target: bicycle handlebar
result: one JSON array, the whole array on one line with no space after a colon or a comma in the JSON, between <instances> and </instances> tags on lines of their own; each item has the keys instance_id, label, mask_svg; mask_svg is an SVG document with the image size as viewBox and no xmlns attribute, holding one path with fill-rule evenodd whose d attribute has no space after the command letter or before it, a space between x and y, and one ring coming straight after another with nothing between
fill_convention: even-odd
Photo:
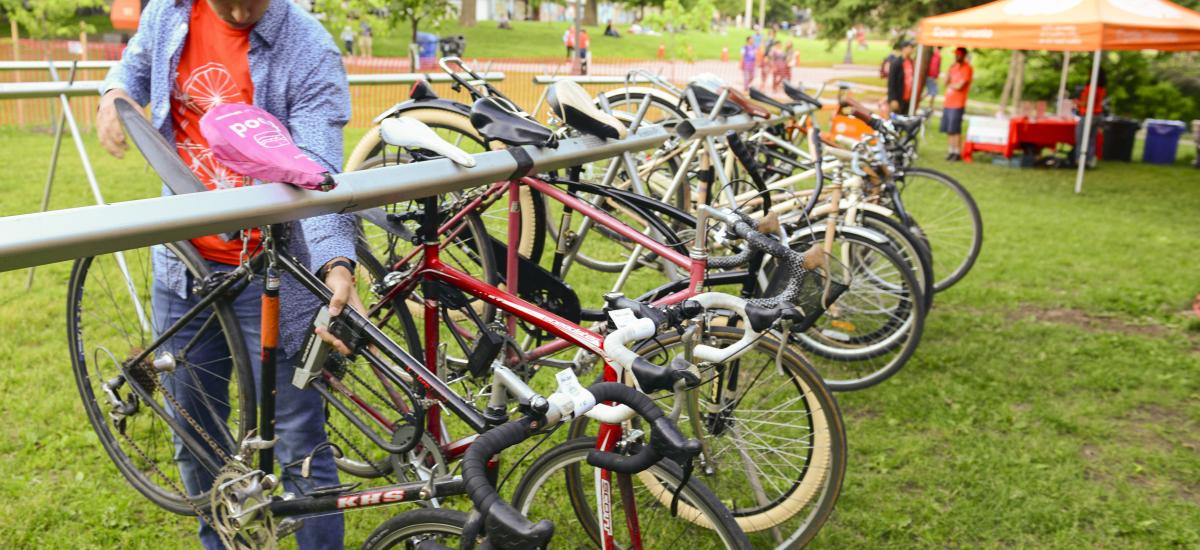
<instances>
[{"instance_id":1,"label":"bicycle handlebar","mask_svg":"<svg viewBox=\"0 0 1200 550\"><path fill-rule=\"evenodd\" d=\"M532 417L525 417L492 429L476 439L468 449L462 462L462 471L466 490L476 508L484 518L487 540L491 546L502 549L544 548L554 534L554 524L547 520L532 522L502 499L489 478L486 466L491 457L526 440L534 434L538 427ZM623 384L612 382L601 382L586 389L598 401L613 401L627 407L643 418L650 427L650 444L643 446L631 455L595 450L588 453L587 462L602 469L628 474L640 472L666 457L683 465L698 455L701 449L699 441L686 438L649 397Z\"/></svg>"}]
</instances>

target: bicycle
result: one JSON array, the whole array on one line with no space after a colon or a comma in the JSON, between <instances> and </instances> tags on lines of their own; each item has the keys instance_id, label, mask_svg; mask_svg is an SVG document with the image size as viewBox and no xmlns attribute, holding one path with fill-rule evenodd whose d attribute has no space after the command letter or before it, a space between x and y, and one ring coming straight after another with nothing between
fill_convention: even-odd
<instances>
[{"instance_id":1,"label":"bicycle","mask_svg":"<svg viewBox=\"0 0 1200 550\"><path fill-rule=\"evenodd\" d=\"M222 405L235 408L228 420L202 427L193 414L185 414L160 380L168 376L195 376L200 365L188 364L186 353L161 347L186 323L197 320L212 328L226 324L226 330L210 333L227 340L233 356L245 354L236 329L226 323L229 314L221 298L242 289L250 276L266 274L268 292L282 274L295 277L307 292L328 303L330 291L306 268L279 251L282 227L265 227L263 252L226 273L213 275L184 244L168 244L188 267L205 297L174 324L160 329L147 345L133 345L109 354L115 374L94 378L85 350L99 354L106 350L92 344L94 337L104 338L104 330L88 323L88 281L103 281L102 263L91 257L78 261L74 269L68 314L73 365L85 408L104 448L129 483L155 503L174 512L199 516L215 527L227 544L266 545L298 525L293 521L276 525L277 518L428 500L463 493L463 480L443 477L359 491L352 485L309 488L305 494L277 496L279 478L273 475L270 391L255 394L253 378L244 363L233 359L230 401L206 394L200 414L207 415ZM387 450L402 454L418 446L427 420L444 408L481 433L504 419L493 411L480 411L452 391L443 381L356 311L344 313L342 339L358 339L354 354L407 398L408 408L403 424L412 437ZM134 438L162 441L164 434L194 456L218 480L206 494L187 495ZM539 316L537 307L446 267L441 273L442 280L456 280L515 315ZM596 335L562 322L551 328L605 356ZM339 366L317 363L308 365L306 383L318 388L337 376ZM270 330L277 330L278 304L268 293L264 311L267 357L270 349ZM119 107L126 124L147 124L133 105ZM283 466L283 475L305 477L307 460ZM439 244L435 237L426 241L426 258L431 266L437 263ZM163 167L163 156L152 159L159 173L188 173L182 165ZM264 361L262 389L272 387L270 361ZM529 393L526 385L500 381L514 393ZM429 200L428 219L436 220L436 203ZM325 184L337 178L313 174ZM149 434L136 429L146 424L152 425ZM706 509L719 522L720 510ZM257 454L259 469L250 467ZM317 448L308 458L325 449Z\"/></svg>"}]
</instances>

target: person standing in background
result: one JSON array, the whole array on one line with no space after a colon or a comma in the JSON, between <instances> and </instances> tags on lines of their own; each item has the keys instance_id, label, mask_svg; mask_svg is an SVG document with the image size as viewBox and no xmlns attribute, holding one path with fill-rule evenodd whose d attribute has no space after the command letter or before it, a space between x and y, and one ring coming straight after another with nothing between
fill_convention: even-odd
<instances>
[{"instance_id":1,"label":"person standing in background","mask_svg":"<svg viewBox=\"0 0 1200 550\"><path fill-rule=\"evenodd\" d=\"M939 46L931 48L931 55L927 75L925 81L925 93L929 99L929 106L932 110L936 98L939 93L938 80L940 77L942 58L940 53L942 48Z\"/></svg>"},{"instance_id":2,"label":"person standing in background","mask_svg":"<svg viewBox=\"0 0 1200 550\"><path fill-rule=\"evenodd\" d=\"M748 92L753 83L757 58L757 49L754 43L754 36L749 36L746 40L741 52L741 68L744 80L744 89Z\"/></svg>"},{"instance_id":3,"label":"person standing in background","mask_svg":"<svg viewBox=\"0 0 1200 550\"><path fill-rule=\"evenodd\" d=\"M359 38L360 46L359 50L361 55L368 57L372 57L373 47L373 42L372 27L366 18L360 19L360 36Z\"/></svg>"},{"instance_id":4,"label":"person standing in background","mask_svg":"<svg viewBox=\"0 0 1200 550\"><path fill-rule=\"evenodd\" d=\"M955 61L948 70L946 92L943 105L944 109L940 127L940 131L947 135L948 145L947 161L957 161L962 160L961 152L962 142L962 126L966 103L973 78L973 69L967 59L967 49L959 46L955 51Z\"/></svg>"},{"instance_id":5,"label":"person standing in background","mask_svg":"<svg viewBox=\"0 0 1200 550\"><path fill-rule=\"evenodd\" d=\"M580 60L580 65L582 74L588 74L589 58L589 52L590 40L586 28L582 28L579 33L579 44L578 44Z\"/></svg>"},{"instance_id":6,"label":"person standing in background","mask_svg":"<svg viewBox=\"0 0 1200 550\"><path fill-rule=\"evenodd\" d=\"M768 36L764 44L759 58L759 62L761 69L761 80L764 86L769 86L771 81L772 66L771 65L771 55L773 50L778 43L777 36L777 30L773 27L768 31Z\"/></svg>"},{"instance_id":7,"label":"person standing in background","mask_svg":"<svg viewBox=\"0 0 1200 550\"><path fill-rule=\"evenodd\" d=\"M915 43L909 39L902 39L896 47L900 54L893 59L887 70L887 97L890 114L902 114L907 113L911 97L914 72L912 57Z\"/></svg>"},{"instance_id":8,"label":"person standing in background","mask_svg":"<svg viewBox=\"0 0 1200 550\"><path fill-rule=\"evenodd\" d=\"M575 43L575 28L573 24L564 32L563 39L563 43L566 49L566 56L569 60L573 55Z\"/></svg>"},{"instance_id":9,"label":"person standing in background","mask_svg":"<svg viewBox=\"0 0 1200 550\"><path fill-rule=\"evenodd\" d=\"M340 35L340 37L344 44L346 55L353 55L354 51L354 46L355 34L351 25L348 22L344 27Z\"/></svg>"}]
</instances>

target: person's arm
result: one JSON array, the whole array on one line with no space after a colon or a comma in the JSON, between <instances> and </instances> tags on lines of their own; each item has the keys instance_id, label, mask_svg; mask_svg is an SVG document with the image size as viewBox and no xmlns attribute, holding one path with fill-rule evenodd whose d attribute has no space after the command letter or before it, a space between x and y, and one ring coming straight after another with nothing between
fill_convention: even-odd
<instances>
[{"instance_id":1,"label":"person's arm","mask_svg":"<svg viewBox=\"0 0 1200 550\"><path fill-rule=\"evenodd\" d=\"M323 50L318 61L308 74L296 80L295 94L291 100L287 124L297 145L332 173L340 172L343 150L343 128L350 118L350 95L345 71L340 57L331 44ZM344 264L352 264L355 260L356 223L352 214L331 214L304 219L300 221L309 251L311 270L323 275L324 281L335 294L330 306L330 314L337 315L345 304L362 307L354 288L352 270Z\"/></svg>"},{"instance_id":2,"label":"person's arm","mask_svg":"<svg viewBox=\"0 0 1200 550\"><path fill-rule=\"evenodd\" d=\"M128 147L115 105L115 100L124 99L140 106L145 106L150 100L150 82L152 53L154 44L155 23L161 15L163 2L151 2L142 16L137 30L124 49L121 59L108 73L101 87L102 96L97 113L97 134L104 149L117 158L122 158Z\"/></svg>"}]
</instances>

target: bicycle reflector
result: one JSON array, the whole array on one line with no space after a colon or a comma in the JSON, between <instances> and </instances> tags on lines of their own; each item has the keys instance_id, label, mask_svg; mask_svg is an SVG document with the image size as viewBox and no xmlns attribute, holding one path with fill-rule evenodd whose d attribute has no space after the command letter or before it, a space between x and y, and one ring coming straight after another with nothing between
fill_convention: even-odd
<instances>
[{"instance_id":1,"label":"bicycle reflector","mask_svg":"<svg viewBox=\"0 0 1200 550\"><path fill-rule=\"evenodd\" d=\"M200 122L201 132L208 141L214 158L233 171L262 181L287 183L307 189L329 191L336 185L328 171L296 146L285 126L269 112L251 105L231 103L214 107L204 115Z\"/></svg>"}]
</instances>

